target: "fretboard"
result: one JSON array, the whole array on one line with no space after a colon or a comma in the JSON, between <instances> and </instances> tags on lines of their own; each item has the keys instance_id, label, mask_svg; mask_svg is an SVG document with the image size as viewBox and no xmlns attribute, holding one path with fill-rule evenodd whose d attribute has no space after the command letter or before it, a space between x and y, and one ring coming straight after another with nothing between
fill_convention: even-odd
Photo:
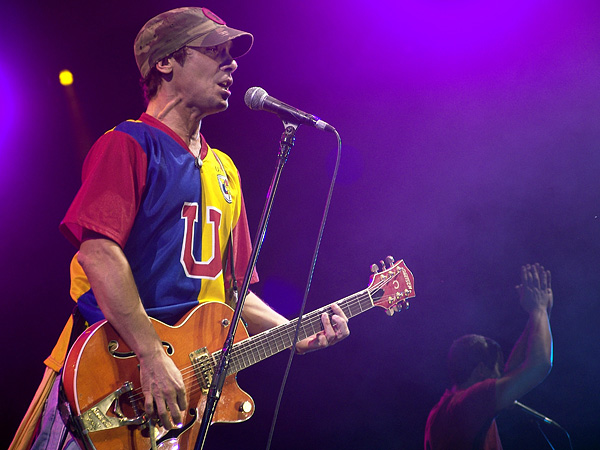
<instances>
[{"instance_id":1,"label":"fretboard","mask_svg":"<svg viewBox=\"0 0 600 450\"><path fill-rule=\"evenodd\" d=\"M229 367L227 373L229 375L237 372L293 346L298 318L286 323L250 337L235 344L231 350ZM370 309L375 305L368 289L366 289L336 302L349 319ZM323 330L321 316L324 312L330 316L334 313L329 305L304 315L301 321L298 338L299 341L316 333ZM212 354L216 362L220 358L221 350Z\"/></svg>"}]
</instances>

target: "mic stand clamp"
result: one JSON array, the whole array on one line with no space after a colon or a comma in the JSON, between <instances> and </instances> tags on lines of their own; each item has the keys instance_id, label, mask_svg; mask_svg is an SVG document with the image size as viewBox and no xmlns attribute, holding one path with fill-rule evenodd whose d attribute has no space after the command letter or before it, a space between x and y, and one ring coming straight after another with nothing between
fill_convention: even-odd
<instances>
[{"instance_id":1,"label":"mic stand clamp","mask_svg":"<svg viewBox=\"0 0 600 450\"><path fill-rule=\"evenodd\" d=\"M229 329L221 354L220 359L215 369L210 388L208 392L206 404L196 444L194 450L202 450L205 442L207 433L216 409L227 374L230 360L230 352L234 342L235 333L241 318L241 314L249 287L251 277L255 269L258 257L266 232L267 226L279 180L290 151L295 141L295 133L299 125L283 120L284 130L280 140L280 151L278 157L278 162L269 189L261 217L257 234L254 241L252 251L241 290L241 298L237 301L232 320L232 325Z\"/></svg>"}]
</instances>

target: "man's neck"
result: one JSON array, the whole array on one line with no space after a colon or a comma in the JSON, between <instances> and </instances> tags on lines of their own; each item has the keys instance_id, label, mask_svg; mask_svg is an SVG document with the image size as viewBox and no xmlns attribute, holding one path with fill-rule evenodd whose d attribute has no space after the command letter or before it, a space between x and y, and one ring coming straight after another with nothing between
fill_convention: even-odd
<instances>
[{"instance_id":1,"label":"man's neck","mask_svg":"<svg viewBox=\"0 0 600 450\"><path fill-rule=\"evenodd\" d=\"M188 146L192 152L197 156L200 152L201 144L200 130L202 121L201 117L182 106L181 98L177 97L162 102L159 98L151 99L147 108L146 113L160 121L173 130Z\"/></svg>"}]
</instances>

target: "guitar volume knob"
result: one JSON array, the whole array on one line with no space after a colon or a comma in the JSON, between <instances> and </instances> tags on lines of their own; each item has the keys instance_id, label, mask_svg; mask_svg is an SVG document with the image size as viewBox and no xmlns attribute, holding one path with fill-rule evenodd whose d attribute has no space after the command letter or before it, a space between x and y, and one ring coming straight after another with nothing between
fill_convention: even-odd
<instances>
[{"instance_id":1,"label":"guitar volume knob","mask_svg":"<svg viewBox=\"0 0 600 450\"><path fill-rule=\"evenodd\" d=\"M239 408L239 411L247 414L251 412L252 408L252 405L250 401L245 401L243 402L242 402Z\"/></svg>"}]
</instances>

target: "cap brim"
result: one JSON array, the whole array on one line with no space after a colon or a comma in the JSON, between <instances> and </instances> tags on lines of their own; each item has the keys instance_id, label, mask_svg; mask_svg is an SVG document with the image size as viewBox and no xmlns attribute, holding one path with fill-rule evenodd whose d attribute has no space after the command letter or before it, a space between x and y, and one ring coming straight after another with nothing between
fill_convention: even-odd
<instances>
[{"instance_id":1,"label":"cap brim","mask_svg":"<svg viewBox=\"0 0 600 450\"><path fill-rule=\"evenodd\" d=\"M239 58L248 53L252 46L254 38L252 34L239 30L227 27L219 27L206 35L196 38L185 45L189 46L208 47L220 45L231 40L233 44L230 51L232 58Z\"/></svg>"}]
</instances>

